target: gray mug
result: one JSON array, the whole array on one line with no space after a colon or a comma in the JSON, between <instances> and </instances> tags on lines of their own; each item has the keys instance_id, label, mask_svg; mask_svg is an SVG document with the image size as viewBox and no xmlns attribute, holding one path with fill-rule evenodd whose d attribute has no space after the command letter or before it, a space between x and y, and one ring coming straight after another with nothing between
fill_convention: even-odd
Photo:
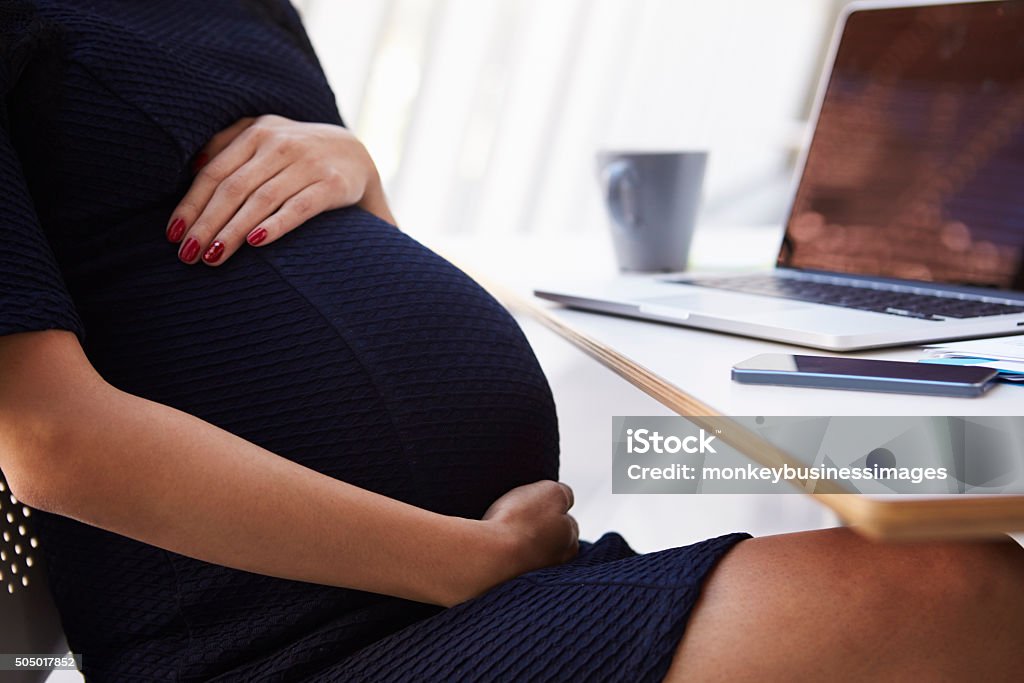
<instances>
[{"instance_id":1,"label":"gray mug","mask_svg":"<svg viewBox=\"0 0 1024 683\"><path fill-rule=\"evenodd\" d=\"M685 270L700 202L702 184L708 154L703 151L681 152L630 152L602 151L597 154L598 171L612 225L612 236L619 268L623 271L642 272L668 272Z\"/></svg>"}]
</instances>

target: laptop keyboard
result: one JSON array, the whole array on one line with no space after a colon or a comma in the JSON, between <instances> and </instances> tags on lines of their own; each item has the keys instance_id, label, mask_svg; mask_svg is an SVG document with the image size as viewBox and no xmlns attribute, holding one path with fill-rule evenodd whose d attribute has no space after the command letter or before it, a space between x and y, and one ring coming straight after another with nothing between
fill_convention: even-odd
<instances>
[{"instance_id":1,"label":"laptop keyboard","mask_svg":"<svg viewBox=\"0 0 1024 683\"><path fill-rule=\"evenodd\" d=\"M949 297L838 284L827 282L765 275L730 277L712 277L670 281L675 283L802 301L931 320L958 319L1004 315L1024 312L1024 306L972 299Z\"/></svg>"}]
</instances>

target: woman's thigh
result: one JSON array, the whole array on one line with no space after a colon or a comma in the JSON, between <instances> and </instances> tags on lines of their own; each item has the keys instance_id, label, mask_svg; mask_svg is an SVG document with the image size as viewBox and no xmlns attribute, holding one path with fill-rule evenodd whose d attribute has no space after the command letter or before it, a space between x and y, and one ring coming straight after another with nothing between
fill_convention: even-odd
<instances>
[{"instance_id":1,"label":"woman's thigh","mask_svg":"<svg viewBox=\"0 0 1024 683\"><path fill-rule=\"evenodd\" d=\"M666 678L670 681L741 680L860 680L868 677L885 680L961 680L981 677L987 680L1019 680L1024 674L1024 651L1020 640L1024 630L1024 550L1008 540L973 542L881 543L863 539L845 528L751 539L740 544L722 560L708 581Z\"/></svg>"}]
</instances>

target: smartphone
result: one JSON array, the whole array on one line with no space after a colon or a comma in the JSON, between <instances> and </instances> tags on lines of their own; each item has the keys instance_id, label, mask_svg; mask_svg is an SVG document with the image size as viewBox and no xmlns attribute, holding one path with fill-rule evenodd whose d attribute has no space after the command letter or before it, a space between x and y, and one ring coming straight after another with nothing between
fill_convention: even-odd
<instances>
[{"instance_id":1,"label":"smartphone","mask_svg":"<svg viewBox=\"0 0 1024 683\"><path fill-rule=\"evenodd\" d=\"M994 385L998 371L992 368L836 357L781 354L761 354L735 365L732 369L732 380L743 383L793 386L961 397L974 397L982 395Z\"/></svg>"}]
</instances>

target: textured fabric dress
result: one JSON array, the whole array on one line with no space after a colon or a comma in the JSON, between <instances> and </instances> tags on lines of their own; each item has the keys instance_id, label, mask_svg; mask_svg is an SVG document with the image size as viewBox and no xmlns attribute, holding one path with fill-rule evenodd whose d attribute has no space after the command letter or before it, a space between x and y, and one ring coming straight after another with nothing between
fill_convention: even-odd
<instances>
[{"instance_id":1,"label":"textured fabric dress","mask_svg":"<svg viewBox=\"0 0 1024 683\"><path fill-rule=\"evenodd\" d=\"M211 136L242 117L272 113L298 120L341 123L335 101L293 9L282 1L0 0L0 335L47 329L74 331L101 376L120 389L188 412L294 461L347 482L441 513L476 518L507 489L543 478L558 478L558 434L550 390L527 343L511 317L468 277L393 227L358 209L326 212L265 249L243 248L220 268L181 265L163 233L171 211L191 183L190 161ZM615 533L585 545L574 563L525 575L451 610L368 593L267 577L197 561L54 515L34 515L53 591L72 650L82 654L85 677L97 681L659 680L667 669L707 571L744 535L738 534L639 557Z\"/></svg>"}]
</instances>

